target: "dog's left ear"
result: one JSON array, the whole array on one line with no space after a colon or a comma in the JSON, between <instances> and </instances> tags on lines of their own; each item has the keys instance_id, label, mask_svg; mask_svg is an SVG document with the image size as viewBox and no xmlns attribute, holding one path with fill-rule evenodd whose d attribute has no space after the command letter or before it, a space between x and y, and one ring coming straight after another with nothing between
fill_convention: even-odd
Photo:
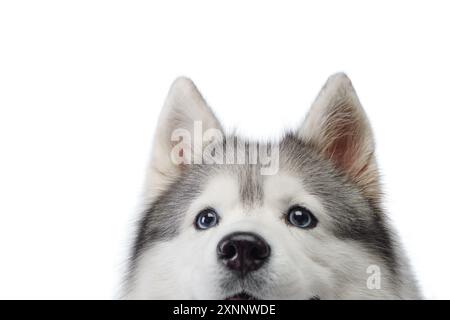
<instances>
[{"instance_id":1,"label":"dog's left ear","mask_svg":"<svg viewBox=\"0 0 450 320\"><path fill-rule=\"evenodd\" d=\"M156 196L166 189L168 185L174 182L187 168L189 164L195 163L194 158L198 159L202 157L204 144L211 142L202 135L207 131L214 131L222 133L223 131L220 123L194 84L189 78L181 77L174 81L170 89L164 105L159 117L154 139L151 158L148 170L145 195L151 199ZM195 139L200 140L196 143Z\"/></svg>"},{"instance_id":2,"label":"dog's left ear","mask_svg":"<svg viewBox=\"0 0 450 320\"><path fill-rule=\"evenodd\" d=\"M303 124L299 130L298 134L301 139L315 146L322 155L333 162L335 166L339 169L361 188L366 196L377 200L380 196L378 170L374 154L375 146L371 127L350 80L345 74L339 73L330 77L314 102Z\"/></svg>"}]
</instances>

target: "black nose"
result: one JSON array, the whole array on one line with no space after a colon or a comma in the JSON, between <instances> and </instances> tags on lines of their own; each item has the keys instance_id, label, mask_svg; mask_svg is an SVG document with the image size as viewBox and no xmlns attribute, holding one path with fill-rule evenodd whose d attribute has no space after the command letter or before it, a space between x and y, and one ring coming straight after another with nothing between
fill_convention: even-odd
<instances>
[{"instance_id":1,"label":"black nose","mask_svg":"<svg viewBox=\"0 0 450 320\"><path fill-rule=\"evenodd\" d=\"M244 232L229 234L219 242L217 249L218 256L228 268L239 273L243 276L250 272L258 269L263 265L270 255L270 247L265 240L256 234Z\"/></svg>"}]
</instances>

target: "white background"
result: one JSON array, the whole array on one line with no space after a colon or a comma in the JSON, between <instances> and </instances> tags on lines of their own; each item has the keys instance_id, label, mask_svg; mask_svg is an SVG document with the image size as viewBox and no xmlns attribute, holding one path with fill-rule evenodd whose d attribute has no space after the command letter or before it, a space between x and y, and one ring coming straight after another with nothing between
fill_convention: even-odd
<instances>
[{"instance_id":1,"label":"white background","mask_svg":"<svg viewBox=\"0 0 450 320\"><path fill-rule=\"evenodd\" d=\"M386 207L403 239L427 298L450 298L448 271L450 264L448 244L450 240L449 180L449 135L450 9L444 1L291 1L164 1L2 1L0 5L0 298L116 298L121 280L156 120L169 86L176 76L185 75L193 79L227 128L239 128L238 132L260 138L280 135L283 129L300 123L315 95L330 74L344 70L351 78L374 127L386 196Z\"/></svg>"}]
</instances>

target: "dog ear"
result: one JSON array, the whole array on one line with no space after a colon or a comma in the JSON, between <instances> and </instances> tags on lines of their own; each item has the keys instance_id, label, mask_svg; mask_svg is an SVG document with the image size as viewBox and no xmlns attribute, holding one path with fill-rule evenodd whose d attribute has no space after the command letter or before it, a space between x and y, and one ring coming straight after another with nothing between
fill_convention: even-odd
<instances>
[{"instance_id":1,"label":"dog ear","mask_svg":"<svg viewBox=\"0 0 450 320\"><path fill-rule=\"evenodd\" d=\"M336 167L349 177L353 182L360 186L366 196L377 200L380 196L378 170L374 154L375 146L372 131L367 117L362 107L350 80L345 74L339 73L330 77L314 102L305 120L298 133L300 138L316 147L323 156L333 161Z\"/></svg>"},{"instance_id":2,"label":"dog ear","mask_svg":"<svg viewBox=\"0 0 450 320\"><path fill-rule=\"evenodd\" d=\"M150 163L148 170L148 179L146 195L153 197L163 190L181 174L187 165L194 163L202 156L203 145L209 141L203 141L203 134L206 130L215 129L222 133L223 131L219 122L192 81L184 77L180 77L175 80L170 89L162 110L160 114L154 139Z\"/></svg>"}]
</instances>

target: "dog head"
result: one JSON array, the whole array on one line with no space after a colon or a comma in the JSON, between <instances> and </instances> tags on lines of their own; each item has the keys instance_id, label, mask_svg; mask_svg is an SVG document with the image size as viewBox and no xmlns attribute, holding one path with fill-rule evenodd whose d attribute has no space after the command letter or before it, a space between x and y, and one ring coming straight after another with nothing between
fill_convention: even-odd
<instances>
[{"instance_id":1,"label":"dog head","mask_svg":"<svg viewBox=\"0 0 450 320\"><path fill-rule=\"evenodd\" d=\"M156 133L145 192L147 199L145 211L140 222L132 259L128 294L129 298L170 299L309 299L401 297L405 289L399 283L404 268L380 207L379 179L374 154L374 142L368 121L349 79L342 73L331 77L321 91L301 127L276 143L252 143L235 136L226 136L220 123L190 80L181 78L174 82L160 116Z\"/></svg>"}]
</instances>

